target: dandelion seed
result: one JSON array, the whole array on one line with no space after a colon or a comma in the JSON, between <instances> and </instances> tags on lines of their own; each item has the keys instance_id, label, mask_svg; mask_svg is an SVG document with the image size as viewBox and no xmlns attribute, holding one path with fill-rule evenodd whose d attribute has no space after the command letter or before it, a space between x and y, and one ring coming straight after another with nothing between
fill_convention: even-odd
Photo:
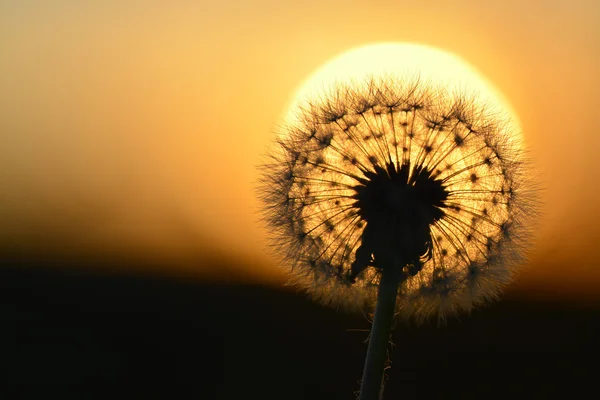
<instances>
[{"instance_id":1,"label":"dandelion seed","mask_svg":"<svg viewBox=\"0 0 600 400\"><path fill-rule=\"evenodd\" d=\"M273 229L273 242L283 261L292 271L293 281L321 301L337 306L373 308L378 298L389 297L393 300L382 312L419 321L434 317L443 322L448 316L496 298L522 260L528 221L535 203L527 182L526 161L507 123L494 114L486 116L486 109L469 96L452 96L438 88L424 86L418 82L404 82L389 78L378 78L357 89L351 86L339 86L321 101L310 104L301 111L297 125L287 127L268 163L264 165L260 190L265 206L265 217Z\"/></svg>"}]
</instances>

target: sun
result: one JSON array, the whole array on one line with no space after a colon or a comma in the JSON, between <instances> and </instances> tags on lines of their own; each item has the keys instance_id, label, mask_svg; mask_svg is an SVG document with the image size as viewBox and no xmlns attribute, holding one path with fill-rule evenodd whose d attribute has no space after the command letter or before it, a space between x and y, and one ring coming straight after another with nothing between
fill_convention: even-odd
<instances>
[{"instance_id":1,"label":"sun","mask_svg":"<svg viewBox=\"0 0 600 400\"><path fill-rule=\"evenodd\" d=\"M515 268L523 261L519 252L526 244L529 217L534 215L535 197L531 188L528 164L517 137L519 131L507 125L517 118L500 93L468 64L452 54L424 46L382 44L353 50L336 57L313 74L301 88L294 99L299 108L279 133L273 153L263 166L261 178L265 215L274 232L273 243L280 250L281 262L291 268L295 282L326 303L341 306L379 306L378 288L388 286L391 299L399 302L397 310L409 318L436 314L442 318L494 298L511 279ZM392 284L385 283L385 276L390 273L394 276Z\"/></svg>"},{"instance_id":2,"label":"sun","mask_svg":"<svg viewBox=\"0 0 600 400\"><path fill-rule=\"evenodd\" d=\"M414 79L444 87L450 92L462 93L476 96L491 112L506 115L510 121L513 132L522 132L517 114L501 92L469 63L454 54L431 46L409 43L380 43L353 48L331 59L309 76L295 92L287 109L284 119L287 123L295 121L297 109L307 100L318 98L337 84L351 82L355 85L361 85L370 77L395 75L401 78ZM523 138L518 135L519 141Z\"/></svg>"}]
</instances>

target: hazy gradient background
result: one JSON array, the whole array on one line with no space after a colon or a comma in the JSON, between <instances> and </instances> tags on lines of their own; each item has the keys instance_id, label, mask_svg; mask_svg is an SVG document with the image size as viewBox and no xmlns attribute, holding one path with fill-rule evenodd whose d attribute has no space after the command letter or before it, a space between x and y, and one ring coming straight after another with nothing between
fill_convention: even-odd
<instances>
[{"instance_id":1,"label":"hazy gradient background","mask_svg":"<svg viewBox=\"0 0 600 400\"><path fill-rule=\"evenodd\" d=\"M466 0L444 1L272 1L56 1L0 0L0 256L6 260L39 259L82 267L89 259L104 265L128 265L177 273L280 282L281 272L265 249L265 227L258 223L259 206L254 189L257 168L293 93L314 70L333 57L353 47L383 41L411 42L430 45L456 54L474 66L503 92L518 113L531 154L538 168L545 202L531 263L511 290L517 296L551 295L558 299L594 296L600 287L600 191L597 186L600 169L600 142L597 119L600 100L600 3L596 1L494 1ZM239 267L222 271L206 270L204 259L226 257L234 258Z\"/></svg>"}]
</instances>

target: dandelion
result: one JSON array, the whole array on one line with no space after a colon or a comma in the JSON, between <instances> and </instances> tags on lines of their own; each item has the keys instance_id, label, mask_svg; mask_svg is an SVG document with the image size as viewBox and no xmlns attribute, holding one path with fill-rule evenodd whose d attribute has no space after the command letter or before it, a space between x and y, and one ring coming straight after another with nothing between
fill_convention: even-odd
<instances>
[{"instance_id":1,"label":"dandelion","mask_svg":"<svg viewBox=\"0 0 600 400\"><path fill-rule=\"evenodd\" d=\"M293 282L312 294L315 299L339 307L376 308L361 389L361 399L378 398L392 317L413 318L420 322L434 316L441 322L451 315L496 298L522 260L527 236L527 222L533 213L534 203L526 173L527 164L512 126L496 112L491 112L474 97L452 94L421 82L384 77L370 80L363 85L342 85L325 94L320 100L311 99L298 112L297 121L285 127L263 168L260 191L264 205L265 218L273 229L273 243L284 264L289 266Z\"/></svg>"}]
</instances>

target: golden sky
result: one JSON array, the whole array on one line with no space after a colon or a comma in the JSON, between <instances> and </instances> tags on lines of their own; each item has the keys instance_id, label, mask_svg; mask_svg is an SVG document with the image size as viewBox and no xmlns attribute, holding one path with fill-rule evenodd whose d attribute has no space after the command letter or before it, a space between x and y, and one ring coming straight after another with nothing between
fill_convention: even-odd
<instances>
[{"instance_id":1,"label":"golden sky","mask_svg":"<svg viewBox=\"0 0 600 400\"><path fill-rule=\"evenodd\" d=\"M260 206L255 194L256 169L295 91L312 72L333 57L356 46L381 42L410 42L430 45L460 56L500 89L518 114L530 152L540 174L544 205L530 264L516 287L573 292L598 289L600 284L600 192L596 185L600 171L600 143L596 118L600 98L600 3L596 1L486 1L472 0L407 2L382 0L375 4L364 1L92 1L8 1L0 2L0 216L0 250L8 257L37 254L49 257L127 257L164 260L174 267L201 268L199 260L209 253L226 253L264 265L259 274L277 274L276 266L265 250L265 228L258 221Z\"/></svg>"}]
</instances>

